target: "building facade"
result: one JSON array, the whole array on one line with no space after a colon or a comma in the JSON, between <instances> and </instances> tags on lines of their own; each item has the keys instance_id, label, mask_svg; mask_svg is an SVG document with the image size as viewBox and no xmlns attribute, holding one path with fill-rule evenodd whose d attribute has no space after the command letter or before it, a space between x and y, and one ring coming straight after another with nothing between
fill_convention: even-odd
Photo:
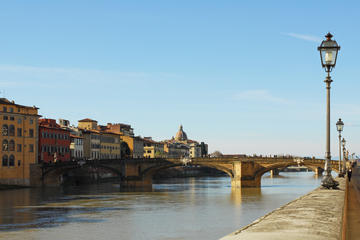
<instances>
[{"instance_id":1,"label":"building facade","mask_svg":"<svg viewBox=\"0 0 360 240\"><path fill-rule=\"evenodd\" d=\"M121 157L121 146L120 135L118 134L106 132L101 132L100 141L100 159L120 159Z\"/></svg>"},{"instance_id":2,"label":"building facade","mask_svg":"<svg viewBox=\"0 0 360 240\"><path fill-rule=\"evenodd\" d=\"M70 134L70 139L71 141L70 146L71 160L76 161L76 160L80 160L84 158L84 145L83 143L84 141L82 136L74 135L75 134Z\"/></svg>"},{"instance_id":3,"label":"building facade","mask_svg":"<svg viewBox=\"0 0 360 240\"><path fill-rule=\"evenodd\" d=\"M70 157L72 161L74 161L81 160L85 158L84 153L84 139L82 136L82 132L76 127L72 125L70 125L70 121L65 119L59 119L59 124L61 128L69 131L70 133Z\"/></svg>"},{"instance_id":4,"label":"building facade","mask_svg":"<svg viewBox=\"0 0 360 240\"><path fill-rule=\"evenodd\" d=\"M126 136L134 136L133 127L132 129L131 125L120 123L114 123L116 124L111 123L107 123L107 125L102 127L104 128L104 130Z\"/></svg>"},{"instance_id":5,"label":"building facade","mask_svg":"<svg viewBox=\"0 0 360 240\"><path fill-rule=\"evenodd\" d=\"M80 131L82 131L83 141L83 145L84 155L85 159L90 160L96 160L100 159L100 154L101 142L100 144L101 135L99 131L95 130L88 130L84 129Z\"/></svg>"},{"instance_id":6,"label":"building facade","mask_svg":"<svg viewBox=\"0 0 360 240\"><path fill-rule=\"evenodd\" d=\"M207 154L208 145L203 142L200 144L196 141L189 139L188 139L187 135L183 129L183 125L180 125L179 129L175 136L172 139L163 141L164 145L164 149L168 156L169 157L173 158L186 157L196 158L197 157L203 157L207 156L208 152Z\"/></svg>"},{"instance_id":7,"label":"building facade","mask_svg":"<svg viewBox=\"0 0 360 240\"><path fill-rule=\"evenodd\" d=\"M164 144L160 142L155 141L150 137L146 137L143 139L144 145L144 155L143 153L144 158L158 158L165 157L164 146Z\"/></svg>"},{"instance_id":8,"label":"building facade","mask_svg":"<svg viewBox=\"0 0 360 240\"><path fill-rule=\"evenodd\" d=\"M38 150L39 154L38 159L40 163L48 163L63 162L70 161L70 131L65 129L61 128L59 124L57 124L55 119L39 119L39 146Z\"/></svg>"},{"instance_id":9,"label":"building facade","mask_svg":"<svg viewBox=\"0 0 360 240\"><path fill-rule=\"evenodd\" d=\"M29 185L30 183L30 165L37 163L38 149L38 120L40 116L38 114L38 108L25 106L17 104L14 101L10 101L4 98L0 98L0 121L1 129L0 140L2 144L1 151L0 180L0 184Z\"/></svg>"},{"instance_id":10,"label":"building facade","mask_svg":"<svg viewBox=\"0 0 360 240\"><path fill-rule=\"evenodd\" d=\"M178 158L188 156L189 152L189 146L186 146L188 145L182 143L165 141L164 144L164 151L169 158Z\"/></svg>"},{"instance_id":11,"label":"building facade","mask_svg":"<svg viewBox=\"0 0 360 240\"><path fill-rule=\"evenodd\" d=\"M144 156L144 139L140 137L128 136L124 135L122 136L121 137L122 142L123 140L125 147L124 145L123 150L125 150L125 148L129 148L129 156L133 158L143 158Z\"/></svg>"}]
</instances>

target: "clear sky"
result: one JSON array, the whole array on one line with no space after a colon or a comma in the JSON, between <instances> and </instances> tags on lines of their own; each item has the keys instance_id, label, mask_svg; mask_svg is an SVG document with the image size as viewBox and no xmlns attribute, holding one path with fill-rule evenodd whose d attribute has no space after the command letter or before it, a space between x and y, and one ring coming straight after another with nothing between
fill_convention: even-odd
<instances>
[{"instance_id":1,"label":"clear sky","mask_svg":"<svg viewBox=\"0 0 360 240\"><path fill-rule=\"evenodd\" d=\"M338 157L338 141L335 123L340 116L345 123L344 134L351 152L357 152L360 146L359 59L360 46L359 42L360 6L359 1L315 1L311 0L257 1L169 1L93 1L87 0L79 1L20 1L2 1L0 8L0 85L1 95L20 104L37 106L44 117L69 119L73 124L77 124L77 120L88 117L96 120L101 124L120 122L132 124L136 135L151 136L157 141L173 137L182 123L189 138L208 143L210 151L219 150L225 153L313 155L323 157L325 152L325 73L321 66L317 47L329 30L341 46L337 65L333 72L331 126L332 156Z\"/></svg>"}]
</instances>

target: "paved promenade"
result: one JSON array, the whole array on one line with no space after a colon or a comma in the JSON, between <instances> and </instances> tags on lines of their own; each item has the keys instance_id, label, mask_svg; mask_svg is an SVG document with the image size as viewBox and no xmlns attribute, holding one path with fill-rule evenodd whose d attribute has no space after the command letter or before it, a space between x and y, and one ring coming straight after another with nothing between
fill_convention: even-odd
<instances>
[{"instance_id":1,"label":"paved promenade","mask_svg":"<svg viewBox=\"0 0 360 240\"><path fill-rule=\"evenodd\" d=\"M359 240L360 238L360 168L358 167L353 169L353 175L351 181L349 185L348 198L347 219L347 223L346 240Z\"/></svg>"},{"instance_id":2,"label":"paved promenade","mask_svg":"<svg viewBox=\"0 0 360 240\"><path fill-rule=\"evenodd\" d=\"M330 190L319 188L309 193L266 215L247 226L231 234L220 239L222 240L290 240L301 240L305 239L318 240L337 240L341 239L342 222L346 182L345 178L339 178L339 190Z\"/></svg>"}]
</instances>

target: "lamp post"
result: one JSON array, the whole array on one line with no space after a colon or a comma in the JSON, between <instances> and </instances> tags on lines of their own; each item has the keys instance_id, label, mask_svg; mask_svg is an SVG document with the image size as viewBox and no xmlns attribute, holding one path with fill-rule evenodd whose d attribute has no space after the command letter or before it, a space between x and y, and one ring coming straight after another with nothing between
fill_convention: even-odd
<instances>
[{"instance_id":1,"label":"lamp post","mask_svg":"<svg viewBox=\"0 0 360 240\"><path fill-rule=\"evenodd\" d=\"M329 33L325 36L327 40L323 40L321 44L318 48L320 52L321 62L323 67L327 73L327 76L325 80L327 93L326 116L326 149L325 158L326 158L324 170L325 170L325 174L322 180L322 186L327 188L331 188L336 189L339 183L334 180L331 175L331 164L330 141L330 87L332 80L330 76L330 72L332 71L336 64L337 56L340 48L336 41L332 40L333 34Z\"/></svg>"},{"instance_id":2,"label":"lamp post","mask_svg":"<svg viewBox=\"0 0 360 240\"><path fill-rule=\"evenodd\" d=\"M341 176L342 178L343 175L341 167L341 133L343 130L344 124L341 119L340 117L336 124L337 130L339 133L339 176Z\"/></svg>"},{"instance_id":3,"label":"lamp post","mask_svg":"<svg viewBox=\"0 0 360 240\"><path fill-rule=\"evenodd\" d=\"M342 172L345 176L346 172L346 151L345 144L346 146L346 141L343 137L342 141L343 151L343 161Z\"/></svg>"}]
</instances>

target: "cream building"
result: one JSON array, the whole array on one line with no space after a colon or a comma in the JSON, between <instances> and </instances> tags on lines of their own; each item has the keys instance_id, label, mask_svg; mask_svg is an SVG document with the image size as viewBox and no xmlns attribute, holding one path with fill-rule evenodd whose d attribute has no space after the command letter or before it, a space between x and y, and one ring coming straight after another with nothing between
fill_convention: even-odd
<instances>
[{"instance_id":1,"label":"cream building","mask_svg":"<svg viewBox=\"0 0 360 240\"><path fill-rule=\"evenodd\" d=\"M164 144L163 143L154 141L151 137L146 137L143 139L144 143L144 155L142 155L146 158L158 158L165 157L164 146Z\"/></svg>"},{"instance_id":2,"label":"cream building","mask_svg":"<svg viewBox=\"0 0 360 240\"><path fill-rule=\"evenodd\" d=\"M176 157L174 158L183 157L190 157L192 158L206 156L207 154L207 144L203 143L203 142L200 144L196 141L188 139L188 137L184 130L182 125L180 125L179 129L175 136L170 140L163 141L164 145L164 151L167 153L168 157Z\"/></svg>"}]
</instances>

